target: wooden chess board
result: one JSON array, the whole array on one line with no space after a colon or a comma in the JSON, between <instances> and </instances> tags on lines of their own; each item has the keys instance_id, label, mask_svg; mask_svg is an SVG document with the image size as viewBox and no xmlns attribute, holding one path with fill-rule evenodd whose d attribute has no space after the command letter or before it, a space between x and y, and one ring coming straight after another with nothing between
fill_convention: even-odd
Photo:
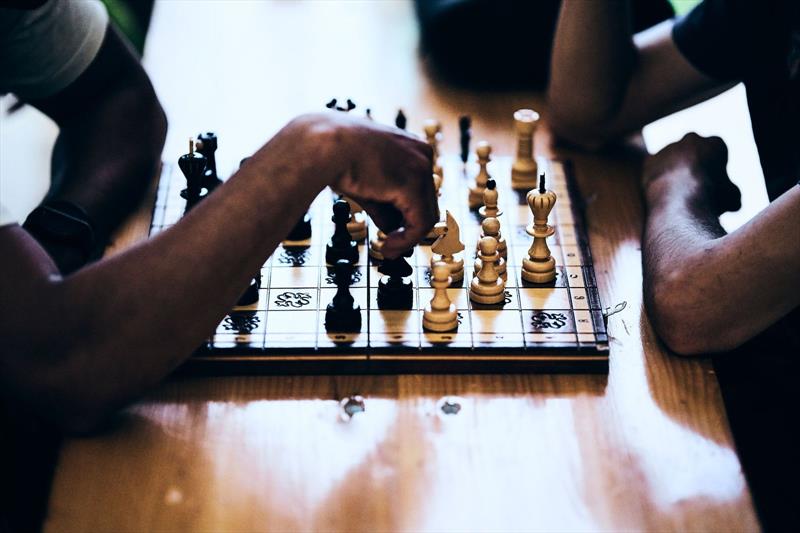
<instances>
[{"instance_id":1,"label":"wooden chess board","mask_svg":"<svg viewBox=\"0 0 800 533\"><path fill-rule=\"evenodd\" d=\"M495 157L489 165L489 172L496 181L499 195L501 230L508 244L508 274L505 303L493 306L474 304L468 295L481 218L468 208L467 191L478 168L473 161L465 165L456 157L442 157L444 178L440 201L441 211L449 210L459 223L464 244L465 276L461 285L447 290L459 313L459 328L453 333L429 333L422 329L422 310L434 293L429 284L431 245L419 245L412 256L414 295L413 310L380 310L377 304L378 271L375 262L368 255L368 240L359 245L360 258L355 267L351 292L362 311L362 327L359 333L328 333L324 327L325 309L335 293L332 267L325 263L325 244L332 234L331 209L335 194L326 188L310 207L313 229L311 240L282 244L264 264L258 303L233 309L187 363L186 370L208 373L508 372L517 371L558 372L608 372L608 340L577 189L568 162L540 161L540 170L547 173L548 185L559 197L549 221L557 231L548 241L557 265L557 279L549 284L535 285L520 280L520 267L533 238L524 231L532 219L523 191L514 191L510 185L511 157ZM158 189L151 229L151 236L179 221L186 206L179 193L186 183L176 165L165 164ZM369 227L369 239L375 238L376 227Z\"/></svg>"}]
</instances>

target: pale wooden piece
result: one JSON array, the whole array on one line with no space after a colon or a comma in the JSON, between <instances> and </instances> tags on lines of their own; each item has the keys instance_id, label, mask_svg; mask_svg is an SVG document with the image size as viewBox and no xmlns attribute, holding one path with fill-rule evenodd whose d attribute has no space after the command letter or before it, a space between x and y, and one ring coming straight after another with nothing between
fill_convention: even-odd
<instances>
[{"instance_id":1,"label":"pale wooden piece","mask_svg":"<svg viewBox=\"0 0 800 533\"><path fill-rule=\"evenodd\" d=\"M435 119L426 119L424 123L424 131L427 142L431 147L433 151L433 173L438 175L444 179L443 169L440 163L440 157L439 144L441 140L441 123Z\"/></svg>"},{"instance_id":2,"label":"pale wooden piece","mask_svg":"<svg viewBox=\"0 0 800 533\"><path fill-rule=\"evenodd\" d=\"M460 230L458 224L455 219L447 209L445 215L445 223L439 222L433 227L438 236L437 240L431 245L431 250L434 254L438 254L443 262L444 262L450 267L450 274L453 282L460 282L464 276L464 262L462 258L455 258L455 254L462 252L465 248L464 244L460 239ZM431 266L436 262L435 256L431 258Z\"/></svg>"},{"instance_id":3,"label":"pale wooden piece","mask_svg":"<svg viewBox=\"0 0 800 533\"><path fill-rule=\"evenodd\" d=\"M520 109L513 114L517 140L517 153L512 169L512 188L521 190L530 189L536 186L536 179L538 172L537 164L533 156L533 138L540 114L531 109Z\"/></svg>"},{"instance_id":4,"label":"pale wooden piece","mask_svg":"<svg viewBox=\"0 0 800 533\"><path fill-rule=\"evenodd\" d=\"M483 202L483 195L487 182L490 177L488 170L488 164L491 160L490 156L492 149L491 145L486 141L480 141L476 146L476 154L479 166L479 170L474 179L474 185L469 189L468 202L470 209L477 209Z\"/></svg>"},{"instance_id":5,"label":"pale wooden piece","mask_svg":"<svg viewBox=\"0 0 800 533\"><path fill-rule=\"evenodd\" d=\"M472 280L470 285L469 296L472 301L483 304L495 304L502 303L505 298L505 283L502 277L500 277L496 269L496 265L500 257L497 251L497 241L491 237L483 237L480 242L480 250L478 259L481 261L481 267L477 275Z\"/></svg>"},{"instance_id":6,"label":"pale wooden piece","mask_svg":"<svg viewBox=\"0 0 800 533\"><path fill-rule=\"evenodd\" d=\"M502 236L499 218L495 217L486 217L481 224L481 234L476 244L476 250L479 250L480 238L487 236L493 237L498 243L498 252L503 259L507 259L507 244L506 239Z\"/></svg>"},{"instance_id":7,"label":"pale wooden piece","mask_svg":"<svg viewBox=\"0 0 800 533\"><path fill-rule=\"evenodd\" d=\"M505 281L508 279L507 264L506 260L500 256L496 264L495 269L499 276ZM473 273L473 277L477 277L477 276L481 269L482 263L480 258L476 257L473 264L474 268Z\"/></svg>"},{"instance_id":8,"label":"pale wooden piece","mask_svg":"<svg viewBox=\"0 0 800 533\"><path fill-rule=\"evenodd\" d=\"M635 160L550 149L545 124L536 131L537 155L572 159L582 193L597 198L587 208L588 229L603 305L627 301L627 308L607 321L612 351L610 376L513 374L503 375L248 376L168 380L123 413L112 427L97 435L65 441L54 477L45 531L387 531L538 530L757 531L759 526L734 447L713 369L707 359L684 359L667 354L654 335L642 305L640 230L643 216ZM331 94L350 94L374 107L377 120L388 123L399 102L417 116L437 116L452 124L464 110L476 110L472 120L500 154L513 154L514 140L505 124L513 109L542 102L537 94L473 92L441 88L421 78L415 49L407 44L417 27L412 2L354 2L344 18L338 2L310 2L295 10L273 2L195 2L156 2L145 61L171 119L164 159L172 162L186 147L183 133L208 123L226 136L217 160L230 168L300 111L317 108ZM220 97L209 103L206 94L185 90L197 65L173 60L194 55L197 44L214 28L225 35L203 60L220 79L240 79L236 98ZM322 42L333 57L348 57L357 65L392 64L398 77L362 76L355 87L351 71L334 65L316 51ZM118 253L147 237L153 195L114 241ZM364 396L367 410L350 418L343 415L340 402L353 392ZM241 68L264 61L264 51L279 50L287 42L297 42L296 54L270 55L271 69ZM446 416L438 406L444 398L454 398L462 405L459 414ZM273 82L275 72L315 90L301 91ZM314 20L313 38L296 41L297 30ZM287 102L263 111L254 101ZM257 112L259 120L251 127L239 117ZM362 35L363 40L340 39L346 33ZM445 153L458 149L443 142Z\"/></svg>"},{"instance_id":9,"label":"pale wooden piece","mask_svg":"<svg viewBox=\"0 0 800 533\"><path fill-rule=\"evenodd\" d=\"M423 310L423 328L429 331L440 332L445 332L457 329L458 325L458 317L456 307L450 300L448 296L447 289L453 281L450 275L450 266L446 263L442 261L437 261L432 268L431 284L435 289L433 297Z\"/></svg>"},{"instance_id":10,"label":"pale wooden piece","mask_svg":"<svg viewBox=\"0 0 800 533\"><path fill-rule=\"evenodd\" d=\"M499 217L503 212L498 207L498 192L496 186L493 181L489 181L483 192L483 205L479 210L479 214L483 217Z\"/></svg>"},{"instance_id":11,"label":"pale wooden piece","mask_svg":"<svg viewBox=\"0 0 800 533\"><path fill-rule=\"evenodd\" d=\"M521 274L523 280L533 283L547 283L554 280L556 274L555 261L545 239L554 234L555 230L548 222L548 217L556 202L557 196L551 189L543 192L539 189L532 189L526 196L527 203L534 217L533 223L526 228L526 232L533 237L533 242L528 251L528 257L523 259Z\"/></svg>"},{"instance_id":12,"label":"pale wooden piece","mask_svg":"<svg viewBox=\"0 0 800 533\"><path fill-rule=\"evenodd\" d=\"M438 219L440 217L440 213L439 198L441 195L441 191L440 191L443 181L440 175L434 173L432 175L436 200L436 214ZM425 237L425 241L430 242L437 240L438 235L434 226Z\"/></svg>"},{"instance_id":13,"label":"pale wooden piece","mask_svg":"<svg viewBox=\"0 0 800 533\"><path fill-rule=\"evenodd\" d=\"M348 232L350 233L351 239L360 242L367 238L367 225L366 216L362 207L356 201L349 197L343 196L342 198L348 202L350 206L350 210L351 218L347 225Z\"/></svg>"},{"instance_id":14,"label":"pale wooden piece","mask_svg":"<svg viewBox=\"0 0 800 533\"><path fill-rule=\"evenodd\" d=\"M369 256L376 260L382 261L384 258L382 251L387 236L382 230L377 230L376 237L375 239L370 240L368 252Z\"/></svg>"}]
</instances>

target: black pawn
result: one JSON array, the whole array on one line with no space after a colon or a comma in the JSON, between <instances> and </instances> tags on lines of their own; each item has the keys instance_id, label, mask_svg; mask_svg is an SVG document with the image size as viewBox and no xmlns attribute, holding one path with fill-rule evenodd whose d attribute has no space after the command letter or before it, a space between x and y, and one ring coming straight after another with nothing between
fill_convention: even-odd
<instances>
[{"instance_id":1,"label":"black pawn","mask_svg":"<svg viewBox=\"0 0 800 533\"><path fill-rule=\"evenodd\" d=\"M395 119L395 123L396 127L400 129L405 130L407 125L407 119L405 115L402 110L403 109L399 109Z\"/></svg>"},{"instance_id":2,"label":"black pawn","mask_svg":"<svg viewBox=\"0 0 800 533\"><path fill-rule=\"evenodd\" d=\"M237 306L246 306L254 304L258 302L262 279L260 271L251 281L248 287L237 302Z\"/></svg>"},{"instance_id":3,"label":"black pawn","mask_svg":"<svg viewBox=\"0 0 800 533\"><path fill-rule=\"evenodd\" d=\"M206 156L194 150L194 143L190 139L190 151L179 158L178 163L180 169L186 178L187 184L186 188L180 193L183 198L187 200L187 211L208 194L208 190L204 186L204 173L207 162Z\"/></svg>"},{"instance_id":4,"label":"black pawn","mask_svg":"<svg viewBox=\"0 0 800 533\"><path fill-rule=\"evenodd\" d=\"M469 158L471 135L471 117L464 115L459 118L460 142L460 146L461 150L460 155L462 162L466 164Z\"/></svg>"},{"instance_id":5,"label":"black pawn","mask_svg":"<svg viewBox=\"0 0 800 533\"><path fill-rule=\"evenodd\" d=\"M218 177L215 153L218 147L218 140L216 135L212 132L206 132L198 135L197 151L201 153L206 157L207 161L205 172L204 186L211 192L223 182Z\"/></svg>"},{"instance_id":6,"label":"black pawn","mask_svg":"<svg viewBox=\"0 0 800 533\"><path fill-rule=\"evenodd\" d=\"M413 273L413 269L405 259L413 254L413 248L395 258L385 258L377 270L384 276L379 280L377 297L379 309L411 309L413 305L413 285L409 277Z\"/></svg>"},{"instance_id":7,"label":"black pawn","mask_svg":"<svg viewBox=\"0 0 800 533\"><path fill-rule=\"evenodd\" d=\"M284 240L295 241L301 241L310 239L312 235L312 227L310 214L306 212L301 217Z\"/></svg>"},{"instance_id":8,"label":"black pawn","mask_svg":"<svg viewBox=\"0 0 800 533\"><path fill-rule=\"evenodd\" d=\"M335 263L335 280L337 291L331 302L327 305L325 319L326 330L330 332L359 332L361 328L361 314L360 306L356 304L349 290L353 273L353 265L343 258Z\"/></svg>"},{"instance_id":9,"label":"black pawn","mask_svg":"<svg viewBox=\"0 0 800 533\"><path fill-rule=\"evenodd\" d=\"M337 200L333 205L333 213L332 220L335 225L334 233L326 247L326 259L327 263L334 265L343 258L353 264L358 263L358 247L357 242L352 239L348 230L347 225L351 218L349 203L343 200Z\"/></svg>"}]
</instances>

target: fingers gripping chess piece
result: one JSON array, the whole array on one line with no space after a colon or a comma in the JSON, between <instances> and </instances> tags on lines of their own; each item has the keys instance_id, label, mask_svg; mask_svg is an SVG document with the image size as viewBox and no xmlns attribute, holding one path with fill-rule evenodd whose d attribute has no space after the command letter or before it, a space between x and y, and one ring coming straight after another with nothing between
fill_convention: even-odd
<instances>
[{"instance_id":1,"label":"fingers gripping chess piece","mask_svg":"<svg viewBox=\"0 0 800 533\"><path fill-rule=\"evenodd\" d=\"M547 283L553 281L556 275L555 262L545 239L554 234L554 228L548 224L548 217L555 204L557 198L554 192L545 188L545 178L543 173L540 179L539 189L530 190L526 198L534 217L534 222L525 230L528 234L533 236L533 242L528 251L528 258L523 259L521 275L523 280L533 283Z\"/></svg>"},{"instance_id":2,"label":"fingers gripping chess piece","mask_svg":"<svg viewBox=\"0 0 800 533\"><path fill-rule=\"evenodd\" d=\"M505 298L505 283L496 270L496 265L499 259L499 254L497 251L497 241L491 237L483 237L480 242L479 260L481 261L481 268L477 276L473 278L470 285L469 296L472 301L482 304L498 304L503 302Z\"/></svg>"},{"instance_id":3,"label":"fingers gripping chess piece","mask_svg":"<svg viewBox=\"0 0 800 533\"><path fill-rule=\"evenodd\" d=\"M518 142L517 154L512 166L512 189L531 189L536 187L536 178L538 170L536 162L533 156L533 137L539 118L539 114L530 109L521 109L514 113L515 128Z\"/></svg>"},{"instance_id":4,"label":"fingers gripping chess piece","mask_svg":"<svg viewBox=\"0 0 800 533\"><path fill-rule=\"evenodd\" d=\"M450 274L450 267L445 263L440 261L433 264L431 285L435 288L433 299L426 305L423 314L423 328L428 331L441 332L451 331L458 328L458 318L457 311L454 304L450 301L447 290L452 281Z\"/></svg>"},{"instance_id":5,"label":"fingers gripping chess piece","mask_svg":"<svg viewBox=\"0 0 800 533\"><path fill-rule=\"evenodd\" d=\"M469 189L468 201L470 209L476 209L483 203L483 193L490 178L487 167L491 159L490 157L492 149L490 144L485 141L480 141L475 148L479 166L479 171L475 178L474 186Z\"/></svg>"},{"instance_id":6,"label":"fingers gripping chess piece","mask_svg":"<svg viewBox=\"0 0 800 533\"><path fill-rule=\"evenodd\" d=\"M487 182L486 187L483 192L483 201L484 205L479 209L479 214L483 217L497 217L502 215L502 211L498 208L498 194L495 181L490 178Z\"/></svg>"},{"instance_id":7,"label":"fingers gripping chess piece","mask_svg":"<svg viewBox=\"0 0 800 533\"><path fill-rule=\"evenodd\" d=\"M441 136L441 126L440 122L434 119L427 119L424 124L424 131L427 142L431 147L433 151L433 173L437 174L443 178L443 170L439 161L439 144Z\"/></svg>"},{"instance_id":8,"label":"fingers gripping chess piece","mask_svg":"<svg viewBox=\"0 0 800 533\"><path fill-rule=\"evenodd\" d=\"M497 242L497 250L500 257L497 263L496 269L499 275L505 280L507 280L507 269L506 267L507 247L505 239L500 234L500 223L498 219L493 217L487 217L482 223L482 230L481 239L488 236L494 238ZM480 258L476 258L474 264L474 275L477 276L481 268L481 262ZM477 247L479 250L480 244L479 239Z\"/></svg>"},{"instance_id":9,"label":"fingers gripping chess piece","mask_svg":"<svg viewBox=\"0 0 800 533\"><path fill-rule=\"evenodd\" d=\"M441 260L450 267L450 275L454 283L462 281L464 276L464 264L463 259L455 259L454 255L464 250L465 246L460 239L460 230L458 224L452 216L449 211L446 211L446 221L435 224L434 229L438 235L437 239L431 246L432 252L441 256ZM435 263L434 257L431 263Z\"/></svg>"}]
</instances>

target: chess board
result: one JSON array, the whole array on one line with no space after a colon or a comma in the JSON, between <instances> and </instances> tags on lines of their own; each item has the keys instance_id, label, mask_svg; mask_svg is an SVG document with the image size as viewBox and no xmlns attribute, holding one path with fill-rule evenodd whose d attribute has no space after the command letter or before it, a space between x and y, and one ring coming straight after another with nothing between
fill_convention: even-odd
<instances>
[{"instance_id":1,"label":"chess board","mask_svg":"<svg viewBox=\"0 0 800 533\"><path fill-rule=\"evenodd\" d=\"M521 263L533 239L524 230L533 218L522 191L514 191L510 184L511 157L495 157L489 165L489 172L496 181L499 198L501 230L508 244L508 276L504 303L491 306L470 302L468 289L480 230L480 216L468 208L468 188L479 168L473 162L464 165L458 157L441 157L444 176L440 200L441 211L449 210L460 225L465 265L464 282L447 290L459 312L459 327L452 333L433 333L422 330L422 310L434 294L430 284L431 245L419 244L409 262L413 265L414 304L412 310L380 310L377 305L378 265L368 256L368 241L359 244L359 260L355 267L351 292L362 311L362 327L359 333L327 333L324 323L326 307L336 292L332 267L325 264L325 245L332 234L331 209L336 196L329 190L322 191L310 208L313 230L310 241L284 242L263 265L259 301L251 306L233 308L223 319L216 330L188 361L184 370L207 373L516 372L606 372L608 368L608 340L588 241L584 229L580 200L568 161L539 161L539 166L548 176L548 185L559 197L549 221L557 231L547 240L558 267L555 282L533 286L520 278ZM151 228L151 236L179 221L186 204L179 194L186 182L176 165L165 164L160 180ZM369 239L375 238L376 228L370 224Z\"/></svg>"}]
</instances>

